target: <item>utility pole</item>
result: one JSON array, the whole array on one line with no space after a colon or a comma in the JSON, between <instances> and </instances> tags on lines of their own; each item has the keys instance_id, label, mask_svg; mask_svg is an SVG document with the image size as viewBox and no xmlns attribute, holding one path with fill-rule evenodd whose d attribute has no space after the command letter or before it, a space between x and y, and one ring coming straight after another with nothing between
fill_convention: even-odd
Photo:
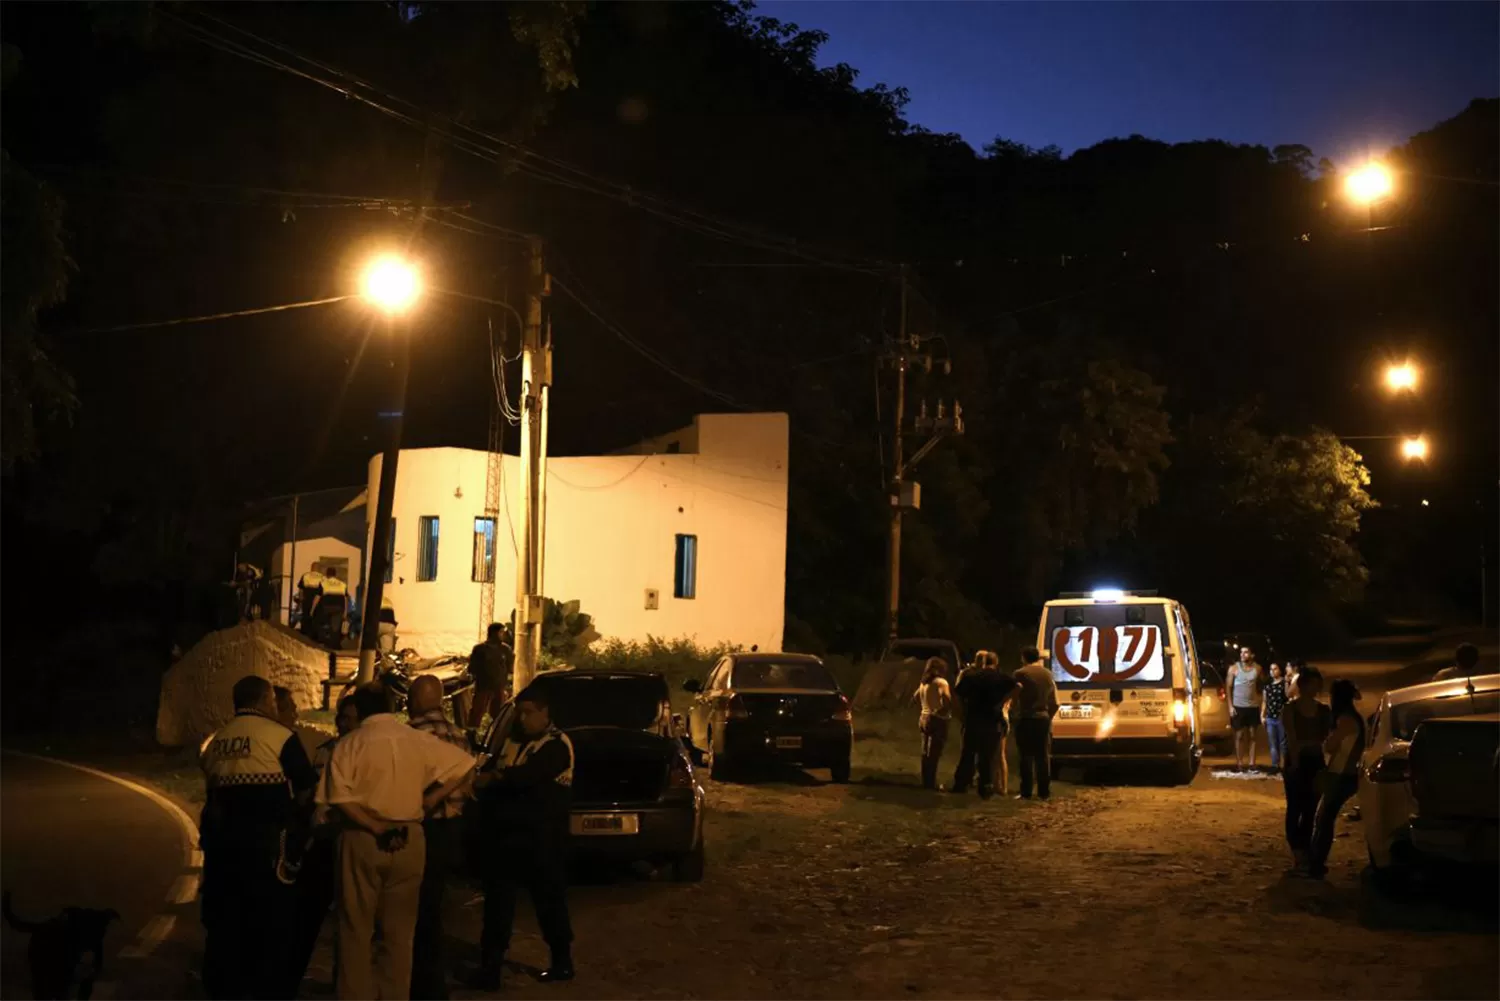
<instances>
[{"instance_id":1,"label":"utility pole","mask_svg":"<svg viewBox=\"0 0 1500 1001\"><path fill-rule=\"evenodd\" d=\"M907 475L945 436L963 434L962 406L954 399L950 418L943 402L938 400L936 419L929 417L927 403L923 401L913 429L931 435L908 460L904 454L906 378L910 368L920 368L930 375L934 364L931 354L922 350L922 337L908 333L908 268L902 264L901 273L899 331L895 347L887 353L885 360L896 371L896 396L893 444L893 472L888 497L890 513L887 565L888 581L886 625L888 638L897 639L899 624L900 579L903 516L906 511L920 509L920 483L907 481ZM951 361L944 360L939 363L943 375L951 374Z\"/></svg>"},{"instance_id":2,"label":"utility pole","mask_svg":"<svg viewBox=\"0 0 1500 1001\"><path fill-rule=\"evenodd\" d=\"M374 680L378 646L380 613L386 576L390 569L391 525L410 363L410 332L400 328L403 321L391 319L395 353L394 366L394 404L391 410L383 415L389 422L388 435L382 457L368 572L364 582L365 599L362 617L357 683L362 684Z\"/></svg>"},{"instance_id":3,"label":"utility pole","mask_svg":"<svg viewBox=\"0 0 1500 1001\"><path fill-rule=\"evenodd\" d=\"M540 658L544 607L542 588L542 550L545 544L544 523L547 414L551 376L550 328L543 324L542 299L551 291L544 265L542 239L530 237L526 316L523 330L521 387L522 405L522 429L520 451L520 472L522 507L517 566L515 647L513 691L519 692L531 682Z\"/></svg>"}]
</instances>

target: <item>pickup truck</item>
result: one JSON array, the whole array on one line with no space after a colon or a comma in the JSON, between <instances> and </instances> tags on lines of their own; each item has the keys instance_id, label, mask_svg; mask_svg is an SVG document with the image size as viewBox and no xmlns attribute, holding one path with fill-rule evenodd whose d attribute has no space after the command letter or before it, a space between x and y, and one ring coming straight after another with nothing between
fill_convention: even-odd
<instances>
[{"instance_id":1,"label":"pickup truck","mask_svg":"<svg viewBox=\"0 0 1500 1001\"><path fill-rule=\"evenodd\" d=\"M1467 716L1428 719L1417 726L1410 745L1410 788L1416 805L1410 828L1411 845L1424 857L1462 864L1492 867L1500 863L1500 811L1495 792L1500 781L1500 713L1490 712Z\"/></svg>"}]
</instances>

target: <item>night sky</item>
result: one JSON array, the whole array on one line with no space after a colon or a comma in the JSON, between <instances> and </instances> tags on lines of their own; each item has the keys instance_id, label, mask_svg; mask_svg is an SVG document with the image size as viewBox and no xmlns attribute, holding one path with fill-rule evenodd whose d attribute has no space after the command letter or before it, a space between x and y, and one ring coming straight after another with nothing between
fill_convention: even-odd
<instances>
[{"instance_id":1,"label":"night sky","mask_svg":"<svg viewBox=\"0 0 1500 1001\"><path fill-rule=\"evenodd\" d=\"M1457 113L1473 98L1500 94L1500 3L1116 3L796 2L771 0L757 4L758 13L830 33L819 61L848 63L860 71L860 83L905 86L911 91L907 119L937 132L957 132L977 148L999 136L1038 147L1056 143L1066 152L1132 132L1172 142L1211 138L1258 144L1301 143L1338 162L1361 159Z\"/></svg>"}]
</instances>

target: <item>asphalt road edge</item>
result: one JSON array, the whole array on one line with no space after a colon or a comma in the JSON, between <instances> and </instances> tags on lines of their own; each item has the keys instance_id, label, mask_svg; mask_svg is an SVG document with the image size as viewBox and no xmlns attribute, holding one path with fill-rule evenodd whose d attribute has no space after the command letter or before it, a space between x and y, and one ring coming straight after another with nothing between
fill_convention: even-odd
<instances>
[{"instance_id":1,"label":"asphalt road edge","mask_svg":"<svg viewBox=\"0 0 1500 1001\"><path fill-rule=\"evenodd\" d=\"M201 877L202 853L199 847L199 829L186 811L164 794L144 784L92 767L63 759L6 748L3 753L72 769L111 782L145 797L169 815L177 823L182 843L184 871L173 884L164 904L171 905L186 903L196 898ZM171 935L176 923L176 915L164 910L148 920L131 943L123 947L116 955L121 958L136 959L148 957ZM102 981L95 986L94 997L105 998L111 997L113 984Z\"/></svg>"}]
</instances>

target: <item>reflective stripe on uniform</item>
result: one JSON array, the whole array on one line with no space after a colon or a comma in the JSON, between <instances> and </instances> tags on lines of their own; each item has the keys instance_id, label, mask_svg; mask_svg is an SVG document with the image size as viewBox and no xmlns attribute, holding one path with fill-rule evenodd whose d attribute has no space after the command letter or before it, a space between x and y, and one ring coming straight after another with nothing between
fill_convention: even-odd
<instances>
[{"instance_id":1,"label":"reflective stripe on uniform","mask_svg":"<svg viewBox=\"0 0 1500 1001\"><path fill-rule=\"evenodd\" d=\"M278 722L254 712L243 712L209 738L203 751L200 762L210 788L252 785L274 785L290 782L282 769L280 754L293 732Z\"/></svg>"}]
</instances>

